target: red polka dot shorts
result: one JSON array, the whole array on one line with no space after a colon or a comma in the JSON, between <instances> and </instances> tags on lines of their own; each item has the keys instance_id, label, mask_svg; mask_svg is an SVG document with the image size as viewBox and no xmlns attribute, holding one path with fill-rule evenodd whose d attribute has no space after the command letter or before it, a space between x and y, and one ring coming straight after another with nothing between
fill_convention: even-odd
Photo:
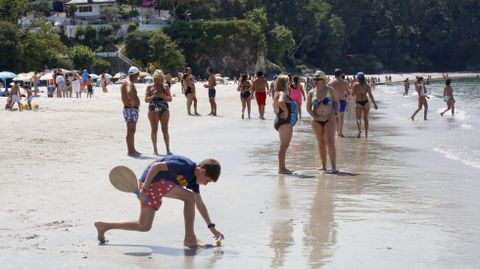
<instances>
[{"instance_id":1,"label":"red polka dot shorts","mask_svg":"<svg viewBox=\"0 0 480 269\"><path fill-rule=\"evenodd\" d=\"M162 198L168 193L175 187L175 183L172 182L167 180L161 180L151 184L151 185L147 190L147 198L145 201L141 201L141 206L142 208L147 207L154 208L152 209L158 210L160 207L162 203Z\"/></svg>"}]
</instances>

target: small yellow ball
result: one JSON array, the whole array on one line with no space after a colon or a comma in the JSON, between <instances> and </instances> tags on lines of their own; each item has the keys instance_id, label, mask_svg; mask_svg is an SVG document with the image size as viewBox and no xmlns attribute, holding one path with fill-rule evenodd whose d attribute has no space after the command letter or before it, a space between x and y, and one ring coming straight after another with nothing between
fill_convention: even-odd
<instances>
[{"instance_id":1,"label":"small yellow ball","mask_svg":"<svg viewBox=\"0 0 480 269\"><path fill-rule=\"evenodd\" d=\"M217 247L221 246L221 241L219 240L216 241L216 245Z\"/></svg>"}]
</instances>

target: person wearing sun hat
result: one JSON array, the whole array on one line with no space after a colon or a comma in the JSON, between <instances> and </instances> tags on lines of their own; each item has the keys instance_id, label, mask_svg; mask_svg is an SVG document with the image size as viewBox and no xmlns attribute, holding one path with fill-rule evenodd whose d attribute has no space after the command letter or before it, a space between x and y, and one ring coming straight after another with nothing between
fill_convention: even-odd
<instances>
[{"instance_id":1,"label":"person wearing sun hat","mask_svg":"<svg viewBox=\"0 0 480 269\"><path fill-rule=\"evenodd\" d=\"M136 130L136 126L138 119L139 115L139 111L140 101L138 97L136 88L134 84L137 80L139 76L140 71L136 66L131 66L128 71L128 78L123 81L121 87L121 97L124 108L123 109L123 115L126 123L127 129L126 141L127 147L127 155L133 157L137 157L142 154L136 150L134 144L134 137Z\"/></svg>"},{"instance_id":2,"label":"person wearing sun hat","mask_svg":"<svg viewBox=\"0 0 480 269\"><path fill-rule=\"evenodd\" d=\"M365 130L365 137L368 137L368 130L369 124L368 117L370 108L369 101L370 99L373 103L376 111L378 109L377 105L373 97L370 86L366 83L365 74L362 72L358 72L355 77L357 81L354 84L352 88L352 95L355 96L356 104L355 113L356 111L356 120L358 129L358 133L357 137L360 138L361 136L361 123L362 113L364 118Z\"/></svg>"},{"instance_id":3,"label":"person wearing sun hat","mask_svg":"<svg viewBox=\"0 0 480 269\"><path fill-rule=\"evenodd\" d=\"M340 106L338 97L336 91L327 85L329 79L323 71L316 71L312 78L315 82L315 88L308 93L307 100L307 110L312 118L312 128L315 134L317 140L319 153L321 161L321 166L318 170L326 170L327 160L327 151L332 168L332 173L338 173L336 166L336 150L335 143L336 121L336 117Z\"/></svg>"}]
</instances>

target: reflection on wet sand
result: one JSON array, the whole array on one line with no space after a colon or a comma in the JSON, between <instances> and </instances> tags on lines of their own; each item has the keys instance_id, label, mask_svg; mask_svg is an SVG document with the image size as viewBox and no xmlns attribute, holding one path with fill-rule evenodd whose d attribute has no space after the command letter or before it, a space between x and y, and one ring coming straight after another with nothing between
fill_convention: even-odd
<instances>
[{"instance_id":1,"label":"reflection on wet sand","mask_svg":"<svg viewBox=\"0 0 480 269\"><path fill-rule=\"evenodd\" d=\"M271 240L269 245L274 251L274 256L272 259L271 268L284 268L284 261L288 248L294 244L294 239L292 235L293 231L293 224L291 220L285 219L273 223L272 228ZM285 185L285 176L281 175L279 177L278 204L281 210L290 210L290 205L289 194L287 189Z\"/></svg>"},{"instance_id":2,"label":"reflection on wet sand","mask_svg":"<svg viewBox=\"0 0 480 269\"><path fill-rule=\"evenodd\" d=\"M323 177L318 180L316 191L310 211L310 217L309 222L304 225L304 245L305 253L309 253L308 262L311 268L320 268L328 263L328 258L332 256L333 252L332 250L336 242L336 225L334 221L334 211L333 194L335 182L331 177Z\"/></svg>"}]
</instances>

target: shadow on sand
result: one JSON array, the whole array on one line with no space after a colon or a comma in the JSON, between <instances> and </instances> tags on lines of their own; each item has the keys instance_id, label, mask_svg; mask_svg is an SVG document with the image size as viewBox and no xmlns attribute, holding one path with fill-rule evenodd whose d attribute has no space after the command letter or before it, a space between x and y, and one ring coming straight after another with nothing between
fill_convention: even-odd
<instances>
[{"instance_id":1,"label":"shadow on sand","mask_svg":"<svg viewBox=\"0 0 480 269\"><path fill-rule=\"evenodd\" d=\"M150 256L153 254L161 254L171 256L212 256L210 255L221 256L225 254L225 253L233 255L238 254L233 251L225 251L220 247L216 247L210 244L203 247L196 247L174 248L161 246L157 246L136 244L105 244L101 247L120 247L135 248L150 249L143 251L133 251L125 252L124 255L141 257L144 256Z\"/></svg>"}]
</instances>

